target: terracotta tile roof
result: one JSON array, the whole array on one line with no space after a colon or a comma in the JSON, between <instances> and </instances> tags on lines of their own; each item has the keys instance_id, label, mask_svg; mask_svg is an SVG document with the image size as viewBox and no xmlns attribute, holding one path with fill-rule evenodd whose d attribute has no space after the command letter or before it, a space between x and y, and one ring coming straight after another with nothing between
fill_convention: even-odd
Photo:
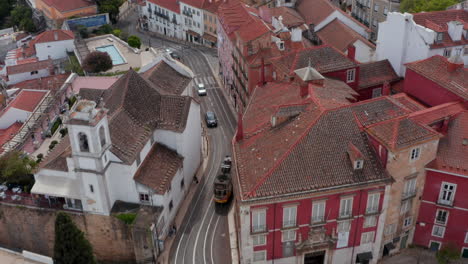
<instances>
[{"instance_id":1,"label":"terracotta tile roof","mask_svg":"<svg viewBox=\"0 0 468 264\"><path fill-rule=\"evenodd\" d=\"M458 102L451 102L439 105L420 111L415 112L410 114L410 118L415 121L419 123L429 125L442 121L447 117L451 117L465 110L465 108L462 103Z\"/></svg>"},{"instance_id":2,"label":"terracotta tile roof","mask_svg":"<svg viewBox=\"0 0 468 264\"><path fill-rule=\"evenodd\" d=\"M253 19L247 8L245 4L244 4L239 1L235 0L233 1L228 1L224 2L219 6L218 11L218 21L223 28L227 36L230 36L233 32L237 30L243 26L248 24L253 23Z\"/></svg>"},{"instance_id":3,"label":"terracotta tile roof","mask_svg":"<svg viewBox=\"0 0 468 264\"><path fill-rule=\"evenodd\" d=\"M21 90L14 100L10 103L9 107L15 108L30 112L33 112L43 98L47 93L49 91L33 90Z\"/></svg>"},{"instance_id":4,"label":"terracotta tile roof","mask_svg":"<svg viewBox=\"0 0 468 264\"><path fill-rule=\"evenodd\" d=\"M248 24L241 27L235 32L238 37L245 42L247 42L258 38L266 34L270 33L270 29L264 21L258 18L252 18L251 23Z\"/></svg>"},{"instance_id":5,"label":"terracotta tile roof","mask_svg":"<svg viewBox=\"0 0 468 264\"><path fill-rule=\"evenodd\" d=\"M169 65L164 61L162 61L157 64L142 74L143 78L144 78L154 87L161 93L166 94L170 94L179 95L186 89L192 89L186 86L191 82L191 78L181 74L176 70Z\"/></svg>"},{"instance_id":6,"label":"terracotta tile roof","mask_svg":"<svg viewBox=\"0 0 468 264\"><path fill-rule=\"evenodd\" d=\"M337 71L356 67L358 64L350 59L345 55L334 48L326 45L322 45L303 49L298 51L294 51L281 57L270 59L274 66L286 74L292 74L295 70L306 67L310 59L311 66L321 73L325 73Z\"/></svg>"},{"instance_id":7,"label":"terracotta tile roof","mask_svg":"<svg viewBox=\"0 0 468 264\"><path fill-rule=\"evenodd\" d=\"M406 109L409 111L413 112L423 110L427 108L408 96L407 94L403 93L397 93L399 94L392 95L393 102L400 106L401 107Z\"/></svg>"},{"instance_id":8,"label":"terracotta tile roof","mask_svg":"<svg viewBox=\"0 0 468 264\"><path fill-rule=\"evenodd\" d=\"M33 41L32 40L33 44L41 43L50 42L56 41L71 40L75 38L73 32L69 30L65 30L57 29L55 30L49 30L42 33L35 37Z\"/></svg>"},{"instance_id":9,"label":"terracotta tile roof","mask_svg":"<svg viewBox=\"0 0 468 264\"><path fill-rule=\"evenodd\" d=\"M466 110L450 119L448 126L448 131L446 136L440 139L437 156L436 159L428 166L430 167L441 170L464 175L468 175L468 110Z\"/></svg>"},{"instance_id":10,"label":"terracotta tile roof","mask_svg":"<svg viewBox=\"0 0 468 264\"><path fill-rule=\"evenodd\" d=\"M330 1L326 0L299 0L296 8L308 25L312 24L317 25L330 15L337 9Z\"/></svg>"},{"instance_id":11,"label":"terracotta tile roof","mask_svg":"<svg viewBox=\"0 0 468 264\"><path fill-rule=\"evenodd\" d=\"M453 41L448 33L448 27L447 23L451 21L457 21L463 23L465 30L468 25L468 11L463 9L459 10L449 10L441 11L425 12L417 13L413 14L413 20L418 24L422 26L433 30L437 32L443 32L443 43L434 43L430 48L439 48L449 46L455 46L468 44L468 42L463 33L460 41Z\"/></svg>"},{"instance_id":12,"label":"terracotta tile roof","mask_svg":"<svg viewBox=\"0 0 468 264\"><path fill-rule=\"evenodd\" d=\"M3 145L15 136L22 126L24 124L20 122L15 122L7 128L5 129L0 129L0 153L2 153L4 151L2 147Z\"/></svg>"},{"instance_id":13,"label":"terracotta tile roof","mask_svg":"<svg viewBox=\"0 0 468 264\"><path fill-rule=\"evenodd\" d=\"M150 2L156 5L167 9L178 14L180 13L180 6L178 1L170 0L147 0Z\"/></svg>"},{"instance_id":14,"label":"terracotta tile roof","mask_svg":"<svg viewBox=\"0 0 468 264\"><path fill-rule=\"evenodd\" d=\"M377 157L359 123L354 117L356 111L379 109L381 101L386 99L382 98L378 100L370 100L361 105L361 109L355 109L353 105L322 111L312 102L301 112L276 127L267 126L256 134L234 143L234 152L237 175L240 189L241 199L246 200L253 198L272 197L303 192L312 192L324 188L339 188L343 185L356 184L365 184L371 182L383 182L391 180ZM362 153L365 164L362 170L354 170L348 155L348 148L350 141ZM246 119L257 112L248 108L245 114Z\"/></svg>"},{"instance_id":15,"label":"terracotta tile roof","mask_svg":"<svg viewBox=\"0 0 468 264\"><path fill-rule=\"evenodd\" d=\"M182 0L180 1L186 4L194 7L197 8L201 9L203 6L205 0L186 0ZM206 0L206 1L210 1L208 0Z\"/></svg>"},{"instance_id":16,"label":"terracotta tile roof","mask_svg":"<svg viewBox=\"0 0 468 264\"><path fill-rule=\"evenodd\" d=\"M370 42L355 31L350 28L339 20L340 19L335 18L335 19L317 32L317 34L324 43L329 45L343 52L347 50L348 46L354 43L359 40L369 47L375 50L375 45Z\"/></svg>"},{"instance_id":17,"label":"terracotta tile roof","mask_svg":"<svg viewBox=\"0 0 468 264\"><path fill-rule=\"evenodd\" d=\"M97 100L102 97L105 107L109 109L109 128L111 137L112 145L111 151L120 159L127 164L133 163L137 155L142 149L155 129L164 129L178 132L182 132L185 128L192 99L186 96L166 95L162 94L153 87L142 77L131 69L108 89L104 90L92 91L92 89L81 89L80 95L85 99L93 100Z\"/></svg>"},{"instance_id":18,"label":"terracotta tile roof","mask_svg":"<svg viewBox=\"0 0 468 264\"><path fill-rule=\"evenodd\" d=\"M468 69L461 67L456 70L457 71L451 72L447 69L450 62L444 57L439 55L435 55L426 59L406 64L407 68L436 83L442 87L468 101Z\"/></svg>"},{"instance_id":19,"label":"terracotta tile roof","mask_svg":"<svg viewBox=\"0 0 468 264\"><path fill-rule=\"evenodd\" d=\"M91 0L42 0L45 4L56 9L61 12L66 12L78 9L92 6L96 6L95 2Z\"/></svg>"},{"instance_id":20,"label":"terracotta tile roof","mask_svg":"<svg viewBox=\"0 0 468 264\"><path fill-rule=\"evenodd\" d=\"M151 188L156 191L156 194L164 195L170 187L172 180L180 168L182 168L183 162L183 158L175 151L161 144L157 143L152 148L135 174L134 179L138 182Z\"/></svg>"},{"instance_id":21,"label":"terracotta tile roof","mask_svg":"<svg viewBox=\"0 0 468 264\"><path fill-rule=\"evenodd\" d=\"M374 86L378 85L382 85L386 82L390 83L400 80L399 76L395 72L389 61L386 59L384 60L360 64L359 81L359 89L363 89Z\"/></svg>"},{"instance_id":22,"label":"terracotta tile roof","mask_svg":"<svg viewBox=\"0 0 468 264\"><path fill-rule=\"evenodd\" d=\"M282 6L282 7L269 8L269 12L271 12L271 16L274 17L279 18L281 15L283 25L289 28L299 26L305 23L305 21L301 15L295 10L291 8Z\"/></svg>"},{"instance_id":23,"label":"terracotta tile roof","mask_svg":"<svg viewBox=\"0 0 468 264\"><path fill-rule=\"evenodd\" d=\"M53 66L52 60L42 60L44 61L40 61L22 64L19 65L7 66L6 72L7 70L7 75L11 75L39 70L46 69Z\"/></svg>"},{"instance_id":24,"label":"terracotta tile roof","mask_svg":"<svg viewBox=\"0 0 468 264\"><path fill-rule=\"evenodd\" d=\"M15 85L10 85L9 88L31 89L38 90L42 90L57 91L65 82L70 75L70 73L66 73L64 74L54 75L40 78L38 79L29 80L14 84Z\"/></svg>"},{"instance_id":25,"label":"terracotta tile roof","mask_svg":"<svg viewBox=\"0 0 468 264\"><path fill-rule=\"evenodd\" d=\"M66 159L67 157L71 157L71 147L69 137L67 134L55 147L52 152L49 153L39 165L39 168L54 170L63 171L68 171L68 167Z\"/></svg>"},{"instance_id":26,"label":"terracotta tile roof","mask_svg":"<svg viewBox=\"0 0 468 264\"><path fill-rule=\"evenodd\" d=\"M212 1L208 0L206 1L204 1L203 6L202 8L207 11L214 14L217 14L219 6L225 1L223 1L217 0L219 1L211 0Z\"/></svg>"}]
</instances>

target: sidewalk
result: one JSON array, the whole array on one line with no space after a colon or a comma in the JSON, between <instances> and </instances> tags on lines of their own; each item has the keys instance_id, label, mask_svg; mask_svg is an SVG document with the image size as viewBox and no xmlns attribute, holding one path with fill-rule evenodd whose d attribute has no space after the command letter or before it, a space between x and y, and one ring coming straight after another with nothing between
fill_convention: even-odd
<instances>
[{"instance_id":1,"label":"sidewalk","mask_svg":"<svg viewBox=\"0 0 468 264\"><path fill-rule=\"evenodd\" d=\"M196 174L197 179L200 180L198 184L192 181L185 197L179 208L176 216L174 220L175 226L179 229L186 215L188 210L192 204L194 194L195 194L198 187L202 185L204 179L203 179L209 158L209 142L207 137L203 135L202 146L202 157L203 161ZM170 252L176 236L166 237L166 239L164 242L164 250L157 259L158 263L169 263Z\"/></svg>"}]
</instances>

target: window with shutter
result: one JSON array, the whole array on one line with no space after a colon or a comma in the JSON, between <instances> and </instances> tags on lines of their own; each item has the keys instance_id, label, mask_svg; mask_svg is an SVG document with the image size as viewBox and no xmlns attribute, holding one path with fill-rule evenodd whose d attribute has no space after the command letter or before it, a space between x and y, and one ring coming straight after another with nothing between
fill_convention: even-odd
<instances>
[{"instance_id":1,"label":"window with shutter","mask_svg":"<svg viewBox=\"0 0 468 264\"><path fill-rule=\"evenodd\" d=\"M312 208L312 223L317 223L324 222L325 220L325 201L320 201L322 202L314 202Z\"/></svg>"},{"instance_id":2,"label":"window with shutter","mask_svg":"<svg viewBox=\"0 0 468 264\"><path fill-rule=\"evenodd\" d=\"M296 219L297 207L295 206L291 207L287 207L283 208L283 228L292 227L296 226Z\"/></svg>"},{"instance_id":3,"label":"window with shutter","mask_svg":"<svg viewBox=\"0 0 468 264\"><path fill-rule=\"evenodd\" d=\"M366 211L366 213L370 214L373 213L377 213L379 208L379 205L380 193L373 193L375 194L370 194L368 197Z\"/></svg>"},{"instance_id":4,"label":"window with shutter","mask_svg":"<svg viewBox=\"0 0 468 264\"><path fill-rule=\"evenodd\" d=\"M266 210L255 210L257 211L252 211L252 232L256 233L257 232L262 232L266 230Z\"/></svg>"}]
</instances>

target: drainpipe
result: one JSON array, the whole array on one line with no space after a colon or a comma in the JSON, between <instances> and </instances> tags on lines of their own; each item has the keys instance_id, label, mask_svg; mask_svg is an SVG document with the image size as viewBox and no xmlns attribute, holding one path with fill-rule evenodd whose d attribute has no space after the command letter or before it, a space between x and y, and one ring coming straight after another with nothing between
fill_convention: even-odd
<instances>
[{"instance_id":1,"label":"drainpipe","mask_svg":"<svg viewBox=\"0 0 468 264\"><path fill-rule=\"evenodd\" d=\"M351 257L351 264L355 263L354 258L355 245L356 241L358 228L359 224L359 219L361 204L362 192L362 188L359 193L359 197L358 212L358 216L354 230L355 234L354 233L353 245Z\"/></svg>"},{"instance_id":2,"label":"drainpipe","mask_svg":"<svg viewBox=\"0 0 468 264\"><path fill-rule=\"evenodd\" d=\"M273 251L272 264L274 264L275 260L275 240L276 234L275 230L276 226L276 208L277 204L275 202L274 207L274 221L273 226L274 224L273 229Z\"/></svg>"}]
</instances>

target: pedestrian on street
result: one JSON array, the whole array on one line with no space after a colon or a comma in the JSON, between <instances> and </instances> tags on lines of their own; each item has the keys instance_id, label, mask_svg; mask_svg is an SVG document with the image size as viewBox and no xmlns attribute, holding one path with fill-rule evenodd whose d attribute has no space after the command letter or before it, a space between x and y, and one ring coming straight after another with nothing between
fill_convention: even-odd
<instances>
[{"instance_id":1,"label":"pedestrian on street","mask_svg":"<svg viewBox=\"0 0 468 264\"><path fill-rule=\"evenodd\" d=\"M199 183L198 179L195 175L194 177L194 181L197 185Z\"/></svg>"}]
</instances>

